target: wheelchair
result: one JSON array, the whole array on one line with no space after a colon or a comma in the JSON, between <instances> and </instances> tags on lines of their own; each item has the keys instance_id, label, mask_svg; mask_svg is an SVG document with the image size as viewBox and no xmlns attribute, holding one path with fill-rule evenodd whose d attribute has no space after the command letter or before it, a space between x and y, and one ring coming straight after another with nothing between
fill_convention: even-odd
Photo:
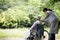
<instances>
[{"instance_id":1,"label":"wheelchair","mask_svg":"<svg viewBox=\"0 0 60 40\"><path fill-rule=\"evenodd\" d=\"M49 36L49 35L48 31L46 30L43 31L43 35L41 35L38 31L34 30L33 29L30 33L30 36L25 40L44 40L45 39L44 32L47 32L48 36Z\"/></svg>"}]
</instances>

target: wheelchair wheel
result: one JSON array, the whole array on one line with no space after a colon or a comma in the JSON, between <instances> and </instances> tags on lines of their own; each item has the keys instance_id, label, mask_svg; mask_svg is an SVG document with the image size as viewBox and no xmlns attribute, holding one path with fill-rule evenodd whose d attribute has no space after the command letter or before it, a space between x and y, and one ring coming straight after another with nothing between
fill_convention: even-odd
<instances>
[{"instance_id":1,"label":"wheelchair wheel","mask_svg":"<svg viewBox=\"0 0 60 40\"><path fill-rule=\"evenodd\" d=\"M44 30L44 37L42 37L46 40L48 40L49 34L50 33L46 30Z\"/></svg>"},{"instance_id":2,"label":"wheelchair wheel","mask_svg":"<svg viewBox=\"0 0 60 40\"><path fill-rule=\"evenodd\" d=\"M35 36L34 36L34 40L45 40L46 37L46 40L48 40L48 37L49 37L49 32L47 30L44 30L44 35L43 35L40 37L40 35L39 32L35 31ZM44 36L44 35L46 35ZM45 36L47 36L45 37Z\"/></svg>"},{"instance_id":3,"label":"wheelchair wheel","mask_svg":"<svg viewBox=\"0 0 60 40\"><path fill-rule=\"evenodd\" d=\"M45 36L43 34L40 38L40 35L38 31L35 30L31 32L30 35L26 40L44 40L44 39L47 33L48 35L46 36L49 36L49 34L47 30L44 30L45 34L44 32Z\"/></svg>"},{"instance_id":4,"label":"wheelchair wheel","mask_svg":"<svg viewBox=\"0 0 60 40\"><path fill-rule=\"evenodd\" d=\"M35 31L34 39L32 40L43 40L43 36L40 37L40 36L39 32Z\"/></svg>"}]
</instances>

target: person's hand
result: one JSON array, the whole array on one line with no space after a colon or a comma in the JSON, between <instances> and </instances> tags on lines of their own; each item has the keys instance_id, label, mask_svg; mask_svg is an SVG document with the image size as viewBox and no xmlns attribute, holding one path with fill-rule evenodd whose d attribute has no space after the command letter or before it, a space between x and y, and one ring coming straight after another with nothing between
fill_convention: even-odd
<instances>
[{"instance_id":1,"label":"person's hand","mask_svg":"<svg viewBox=\"0 0 60 40\"><path fill-rule=\"evenodd\" d=\"M41 23L44 24L44 22Z\"/></svg>"},{"instance_id":2,"label":"person's hand","mask_svg":"<svg viewBox=\"0 0 60 40\"><path fill-rule=\"evenodd\" d=\"M40 23L43 24L44 24L44 20L40 20Z\"/></svg>"}]
</instances>

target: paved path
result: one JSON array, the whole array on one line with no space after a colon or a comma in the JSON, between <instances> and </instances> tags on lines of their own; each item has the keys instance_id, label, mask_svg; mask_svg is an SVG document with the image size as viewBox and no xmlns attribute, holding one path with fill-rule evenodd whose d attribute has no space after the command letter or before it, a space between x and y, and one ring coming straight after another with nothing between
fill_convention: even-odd
<instances>
[{"instance_id":1,"label":"paved path","mask_svg":"<svg viewBox=\"0 0 60 40\"><path fill-rule=\"evenodd\" d=\"M24 40L24 38L22 38L16 37L18 38L14 37L16 38L12 37L10 38L0 38L0 40Z\"/></svg>"},{"instance_id":2,"label":"paved path","mask_svg":"<svg viewBox=\"0 0 60 40\"><path fill-rule=\"evenodd\" d=\"M26 40L24 38L14 37L16 38L12 37L10 38L1 38L0 40ZM60 39L56 39L56 40L60 40ZM46 38L45 40L47 40Z\"/></svg>"},{"instance_id":3,"label":"paved path","mask_svg":"<svg viewBox=\"0 0 60 40\"><path fill-rule=\"evenodd\" d=\"M0 40L26 40L24 38L18 37L9 37L5 38L0 38ZM26 31L15 30L14 29L13 32L15 31L15 33L25 33ZM10 30L0 30L0 32L10 32L8 33L12 32L12 31L12 30L8 31ZM60 37L57 39L55 40L60 40ZM57 33L57 36L60 35L60 31L58 35ZM44 39L47 40L47 39L48 38ZM46 33L45 35L47 36Z\"/></svg>"}]
</instances>

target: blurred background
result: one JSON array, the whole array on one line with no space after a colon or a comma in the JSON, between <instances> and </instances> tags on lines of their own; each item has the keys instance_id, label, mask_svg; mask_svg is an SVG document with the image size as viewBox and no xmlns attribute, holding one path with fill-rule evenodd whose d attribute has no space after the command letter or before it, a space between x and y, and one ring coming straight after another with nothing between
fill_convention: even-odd
<instances>
[{"instance_id":1,"label":"blurred background","mask_svg":"<svg viewBox=\"0 0 60 40\"><path fill-rule=\"evenodd\" d=\"M43 13L43 11L42 12L43 8L47 7L46 8L49 8L53 10L58 18L59 22L60 23L60 0L0 0L0 38L3 38L3 37L23 37L24 35L23 35L27 29L28 30L30 26L33 24L34 21L36 21L36 17L37 17L37 15L41 15L42 18L44 18L45 17L45 14ZM49 30L48 25L46 25L46 29L48 29ZM60 36L58 36L57 38L60 38ZM47 24L49 24L47 23ZM59 24L60 25L60 24ZM23 34L22 34L23 33ZM14 34L14 35L13 34ZM22 35L21 34L22 34Z\"/></svg>"}]
</instances>

